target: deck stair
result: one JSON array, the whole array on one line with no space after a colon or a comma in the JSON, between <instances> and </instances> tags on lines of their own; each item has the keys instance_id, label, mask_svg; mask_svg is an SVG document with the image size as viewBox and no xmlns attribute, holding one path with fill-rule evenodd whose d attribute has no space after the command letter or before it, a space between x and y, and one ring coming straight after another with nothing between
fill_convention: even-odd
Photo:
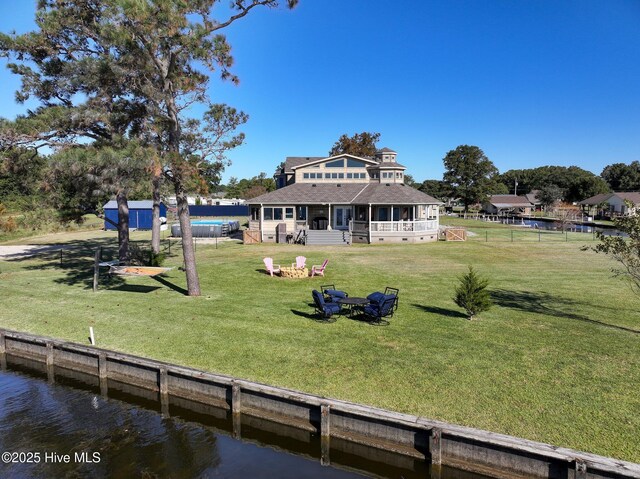
<instances>
[{"instance_id":1,"label":"deck stair","mask_svg":"<svg viewBox=\"0 0 640 479\"><path fill-rule=\"evenodd\" d=\"M308 245L327 245L346 246L351 243L351 239L349 231L333 230L307 230L306 243Z\"/></svg>"}]
</instances>

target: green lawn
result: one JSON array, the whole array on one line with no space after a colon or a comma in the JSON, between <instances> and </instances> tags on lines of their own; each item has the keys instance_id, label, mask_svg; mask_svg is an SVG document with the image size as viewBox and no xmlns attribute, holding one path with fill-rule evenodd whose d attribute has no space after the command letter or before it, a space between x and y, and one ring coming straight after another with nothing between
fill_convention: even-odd
<instances>
[{"instance_id":1,"label":"green lawn","mask_svg":"<svg viewBox=\"0 0 640 479\"><path fill-rule=\"evenodd\" d=\"M65 233L63 241L86 252L66 252L62 268L57 255L22 261L0 261L0 326L85 343L89 326L93 326L100 346L313 393L367 404L640 462L640 301L623 281L611 277L611 259L579 248L591 239L547 242L474 241L415 245L356 245L349 247L310 247L286 245L244 245L233 242L196 246L203 297L189 298L180 293L185 286L178 246L174 242L167 265L177 267L160 280L136 277L109 284L95 294L88 290L92 266L91 249L101 243L108 255L115 251L116 233ZM333 324L313 321L310 290L328 282L358 297L388 286L400 287L400 306L389 327L375 326L341 317ZM451 300L458 277L470 264L489 279L496 306L470 323ZM326 277L300 280L273 279L263 272L262 257L271 256L284 266L301 253L314 265L329 257ZM39 238L40 243L60 242L61 236ZM135 233L133 239L145 239L145 233Z\"/></svg>"}]
</instances>

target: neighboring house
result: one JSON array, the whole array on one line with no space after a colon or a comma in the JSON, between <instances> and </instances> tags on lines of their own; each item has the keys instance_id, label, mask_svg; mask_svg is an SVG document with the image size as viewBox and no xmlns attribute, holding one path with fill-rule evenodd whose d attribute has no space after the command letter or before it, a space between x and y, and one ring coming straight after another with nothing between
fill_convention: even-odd
<instances>
[{"instance_id":1,"label":"neighboring house","mask_svg":"<svg viewBox=\"0 0 640 479\"><path fill-rule=\"evenodd\" d=\"M640 207L640 192L615 192L596 195L586 199L578 203L586 214L593 215L603 214L606 215L626 215L635 214L638 207ZM626 204L628 201L632 204L631 208Z\"/></svg>"},{"instance_id":2,"label":"neighboring house","mask_svg":"<svg viewBox=\"0 0 640 479\"><path fill-rule=\"evenodd\" d=\"M531 213L532 204L526 197L513 195L493 195L483 204L483 208L487 213L500 215L511 214L523 214L527 215Z\"/></svg>"},{"instance_id":3,"label":"neighboring house","mask_svg":"<svg viewBox=\"0 0 640 479\"><path fill-rule=\"evenodd\" d=\"M208 198L201 204L214 205L223 206L240 205L244 205L247 201L243 199L233 198Z\"/></svg>"},{"instance_id":4,"label":"neighboring house","mask_svg":"<svg viewBox=\"0 0 640 479\"><path fill-rule=\"evenodd\" d=\"M421 242L438 240L439 206L441 202L430 196L404 184L405 167L396 162L396 151L385 148L378 151L374 158L363 158L343 153L332 157L288 157L276 178L278 190L247 200L250 207L250 229L260 230L262 241L276 241L276 225L286 223L287 232L312 231L315 238L319 231L337 230L345 232L342 236L346 242L374 243L383 242Z\"/></svg>"},{"instance_id":5,"label":"neighboring house","mask_svg":"<svg viewBox=\"0 0 640 479\"><path fill-rule=\"evenodd\" d=\"M209 198L198 196L187 196L187 201L188 205L218 205L222 206L233 205L242 205L246 203L245 199L233 198L229 198L215 197ZM168 196L167 199L168 204L173 207L177 206L176 196Z\"/></svg>"},{"instance_id":6,"label":"neighboring house","mask_svg":"<svg viewBox=\"0 0 640 479\"><path fill-rule=\"evenodd\" d=\"M532 206L534 211L540 211L542 208L542 204L538 197L539 190L532 190L532 191L526 194L525 197L529 202Z\"/></svg>"},{"instance_id":7,"label":"neighboring house","mask_svg":"<svg viewBox=\"0 0 640 479\"><path fill-rule=\"evenodd\" d=\"M146 229L152 229L152 220L153 202L150 200L142 201L128 201L129 215L129 228ZM105 217L105 230L117 230L118 218L118 206L116 200L111 200L103 206ZM167 209L163 202L160 205L160 217L167 217Z\"/></svg>"}]
</instances>

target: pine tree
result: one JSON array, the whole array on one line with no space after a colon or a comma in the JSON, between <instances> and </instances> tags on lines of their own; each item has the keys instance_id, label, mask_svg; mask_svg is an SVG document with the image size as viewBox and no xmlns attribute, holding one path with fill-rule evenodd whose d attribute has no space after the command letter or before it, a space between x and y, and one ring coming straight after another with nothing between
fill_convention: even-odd
<instances>
[{"instance_id":1,"label":"pine tree","mask_svg":"<svg viewBox=\"0 0 640 479\"><path fill-rule=\"evenodd\" d=\"M456 288L454 302L460 307L466 310L469 320L473 320L473 317L481 312L489 310L493 303L487 290L488 280L477 275L472 266L469 266L469 272L460 277L460 285Z\"/></svg>"}]
</instances>

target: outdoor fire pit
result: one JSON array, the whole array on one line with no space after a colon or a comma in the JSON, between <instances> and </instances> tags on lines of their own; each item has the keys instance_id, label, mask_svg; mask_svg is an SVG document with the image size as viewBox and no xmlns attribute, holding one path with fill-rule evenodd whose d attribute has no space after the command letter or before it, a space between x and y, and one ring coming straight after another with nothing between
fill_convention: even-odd
<instances>
[{"instance_id":1,"label":"outdoor fire pit","mask_svg":"<svg viewBox=\"0 0 640 479\"><path fill-rule=\"evenodd\" d=\"M284 267L280 267L280 276L287 278L305 278L309 276L309 272L308 268Z\"/></svg>"}]
</instances>

